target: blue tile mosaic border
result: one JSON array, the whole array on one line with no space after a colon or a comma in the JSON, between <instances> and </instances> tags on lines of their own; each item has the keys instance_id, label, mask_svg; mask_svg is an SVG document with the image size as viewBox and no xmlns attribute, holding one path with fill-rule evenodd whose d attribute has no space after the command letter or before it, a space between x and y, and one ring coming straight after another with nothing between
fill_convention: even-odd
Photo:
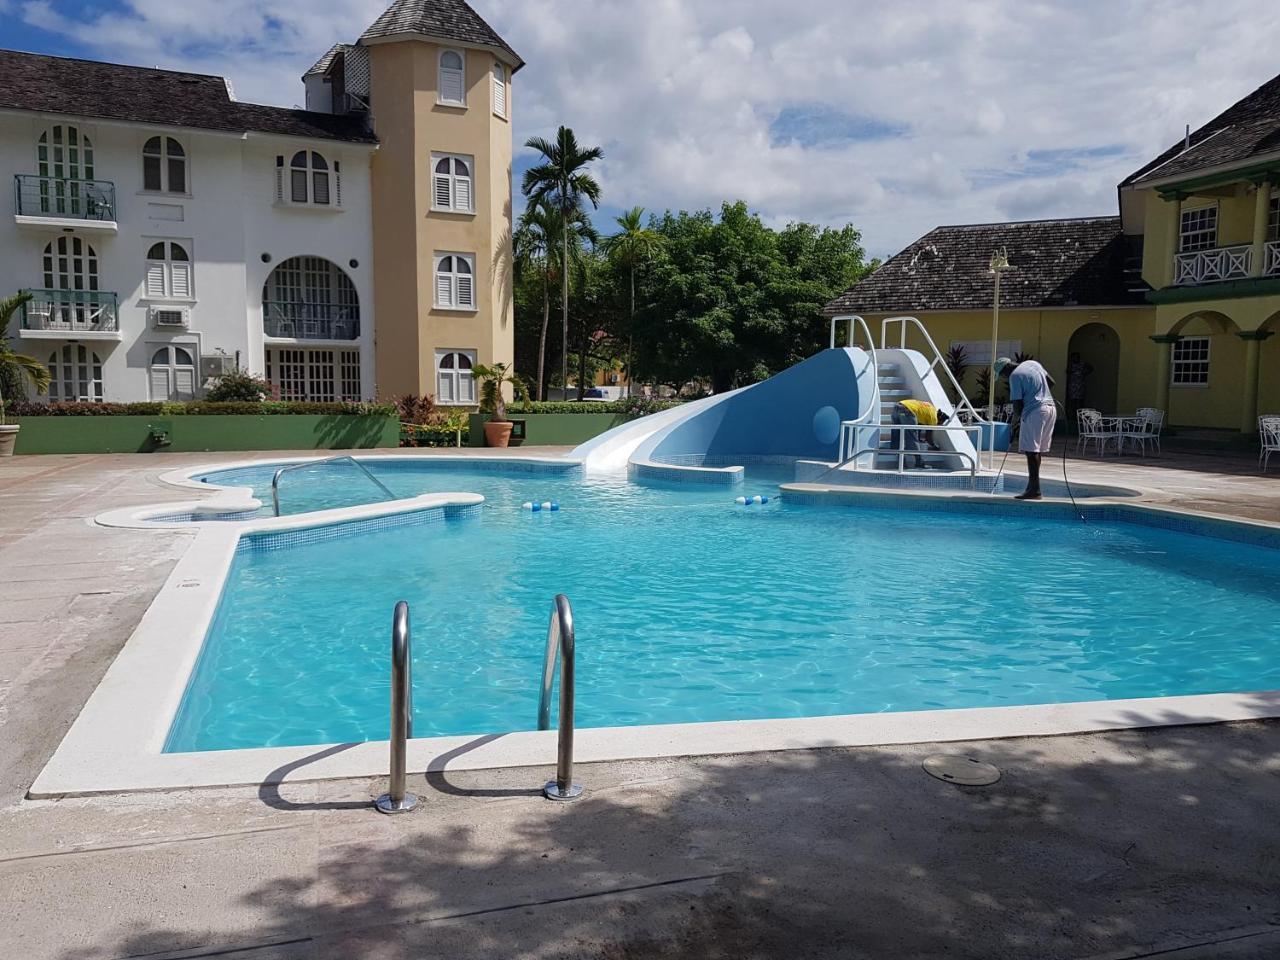
<instances>
[{"instance_id":1,"label":"blue tile mosaic border","mask_svg":"<svg viewBox=\"0 0 1280 960\"><path fill-rule=\"evenodd\" d=\"M236 548L236 554L282 549L295 546L343 539L378 530L406 526L421 526L480 517L483 504L437 506L385 516L339 521L290 530L250 532L241 536Z\"/></svg>"},{"instance_id":2,"label":"blue tile mosaic border","mask_svg":"<svg viewBox=\"0 0 1280 960\"><path fill-rule=\"evenodd\" d=\"M633 462L628 464L628 479L633 480L656 480L711 485L730 486L741 484L744 480L743 471L726 472L698 466L683 466Z\"/></svg>"},{"instance_id":3,"label":"blue tile mosaic border","mask_svg":"<svg viewBox=\"0 0 1280 960\"><path fill-rule=\"evenodd\" d=\"M261 507L250 510L225 512L211 514L207 513L199 514L191 512L183 512L158 515L147 518L147 522L180 523L219 522L244 522L266 515L261 512Z\"/></svg>"},{"instance_id":4,"label":"blue tile mosaic border","mask_svg":"<svg viewBox=\"0 0 1280 960\"><path fill-rule=\"evenodd\" d=\"M838 491L828 494L783 490L780 495L785 502L798 505L903 510L946 513L979 513L990 516L1008 516L1078 523L1081 515L1090 523L1124 523L1271 548L1280 550L1280 529L1232 521L1181 514L1173 511L1122 504L1081 504L1078 509L1069 503L1024 503L1005 498L992 498L989 502L943 498L900 496L888 494Z\"/></svg>"},{"instance_id":5,"label":"blue tile mosaic border","mask_svg":"<svg viewBox=\"0 0 1280 960\"><path fill-rule=\"evenodd\" d=\"M575 462L531 462L499 457L478 457L451 459L433 457L411 458L371 457L358 460L365 465L376 464L379 472L413 472L427 469L440 472L463 471L506 473L551 473L569 475L582 472L582 464ZM195 481L224 486L246 486L260 478L264 470L292 464L299 464L305 461L264 461L259 465L210 472L192 477Z\"/></svg>"},{"instance_id":6,"label":"blue tile mosaic border","mask_svg":"<svg viewBox=\"0 0 1280 960\"><path fill-rule=\"evenodd\" d=\"M899 489L969 491L980 493L1003 492L1005 488L1005 476L1001 474L996 476L984 475L972 477L967 474L944 474L932 475L928 473L899 474L892 472L858 471L848 473L851 480L856 479L857 485Z\"/></svg>"}]
</instances>

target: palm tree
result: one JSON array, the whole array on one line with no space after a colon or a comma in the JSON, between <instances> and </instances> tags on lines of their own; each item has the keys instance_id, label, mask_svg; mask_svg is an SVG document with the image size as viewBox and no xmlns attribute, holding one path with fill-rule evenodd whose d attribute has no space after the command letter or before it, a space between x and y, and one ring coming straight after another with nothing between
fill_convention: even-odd
<instances>
[{"instance_id":1,"label":"palm tree","mask_svg":"<svg viewBox=\"0 0 1280 960\"><path fill-rule=\"evenodd\" d=\"M638 206L627 211L615 220L621 231L605 240L605 250L614 260L628 269L630 284L630 308L625 368L627 379L627 396L631 397L634 323L635 313L635 278L637 264L651 260L661 247L663 239L660 234L642 225L644 209Z\"/></svg>"},{"instance_id":2,"label":"palm tree","mask_svg":"<svg viewBox=\"0 0 1280 960\"><path fill-rule=\"evenodd\" d=\"M47 368L33 357L15 352L10 344L8 328L19 308L33 298L31 293L19 293L0 301L0 425L5 424L5 392L17 393L25 382L30 382L39 393L45 393L49 388L51 376Z\"/></svg>"},{"instance_id":3,"label":"palm tree","mask_svg":"<svg viewBox=\"0 0 1280 960\"><path fill-rule=\"evenodd\" d=\"M561 245L556 241L563 237L559 211L547 204L545 200L532 200L519 221L514 235L515 259L518 270L536 269L541 277L544 296L543 320L540 333L535 397L545 400L544 379L546 339L549 323L551 283L560 271ZM585 243L595 244L599 238L590 222L579 207L570 218L568 236L571 265L579 259Z\"/></svg>"},{"instance_id":4,"label":"palm tree","mask_svg":"<svg viewBox=\"0 0 1280 960\"><path fill-rule=\"evenodd\" d=\"M575 210L581 217L584 197L598 209L601 192L599 184L585 169L588 164L603 157L600 147L581 148L572 130L562 125L558 129L554 142L538 137L529 138L525 146L542 154L543 162L525 171L521 191L532 200L544 201L561 215L561 263L569 260L569 229ZM560 271L562 280L562 386L567 387L569 272L565 269Z\"/></svg>"}]
</instances>

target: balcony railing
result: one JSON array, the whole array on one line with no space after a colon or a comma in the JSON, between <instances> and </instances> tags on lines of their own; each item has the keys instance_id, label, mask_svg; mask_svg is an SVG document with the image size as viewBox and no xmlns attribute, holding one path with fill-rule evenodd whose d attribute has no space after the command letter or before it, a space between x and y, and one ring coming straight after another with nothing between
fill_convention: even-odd
<instances>
[{"instance_id":1,"label":"balcony railing","mask_svg":"<svg viewBox=\"0 0 1280 960\"><path fill-rule=\"evenodd\" d=\"M103 222L114 222L116 218L116 197L114 184L108 181L71 179L31 175L15 175L15 208L17 216Z\"/></svg>"},{"instance_id":2,"label":"balcony railing","mask_svg":"<svg viewBox=\"0 0 1280 960\"><path fill-rule=\"evenodd\" d=\"M1195 285L1247 278L1250 274L1252 247L1248 244L1220 247L1176 254L1174 285Z\"/></svg>"},{"instance_id":3,"label":"balcony railing","mask_svg":"<svg viewBox=\"0 0 1280 960\"><path fill-rule=\"evenodd\" d=\"M360 334L359 309L356 305L329 303L315 303L264 301L264 333L269 337L328 340L356 340Z\"/></svg>"},{"instance_id":4,"label":"balcony railing","mask_svg":"<svg viewBox=\"0 0 1280 960\"><path fill-rule=\"evenodd\" d=\"M1266 276L1280 276L1280 240L1272 241L1267 243L1264 249L1264 261L1263 274Z\"/></svg>"},{"instance_id":5,"label":"balcony railing","mask_svg":"<svg viewBox=\"0 0 1280 960\"><path fill-rule=\"evenodd\" d=\"M34 297L23 306L22 329L26 331L80 333L113 333L118 331L118 307L117 294L113 292L46 289L32 289L21 292L31 293Z\"/></svg>"}]
</instances>

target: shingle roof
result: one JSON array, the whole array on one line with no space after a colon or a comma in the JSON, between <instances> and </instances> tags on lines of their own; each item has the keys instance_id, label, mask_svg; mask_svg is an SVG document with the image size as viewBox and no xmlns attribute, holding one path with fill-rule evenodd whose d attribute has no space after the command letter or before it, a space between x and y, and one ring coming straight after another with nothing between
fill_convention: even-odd
<instances>
[{"instance_id":1,"label":"shingle roof","mask_svg":"<svg viewBox=\"0 0 1280 960\"><path fill-rule=\"evenodd\" d=\"M495 47L507 53L514 62L514 68L518 70L525 62L464 0L396 0L370 26L361 36L360 42L404 34L419 34L427 37Z\"/></svg>"},{"instance_id":2,"label":"shingle roof","mask_svg":"<svg viewBox=\"0 0 1280 960\"><path fill-rule=\"evenodd\" d=\"M1015 269L1002 275L1002 306L1015 309L1083 305L1120 305L1144 302L1141 294L1128 291L1125 276L1125 244L1118 216L937 227L880 266L876 271L827 305L825 313L991 309L993 280L988 271L992 253L1004 247Z\"/></svg>"},{"instance_id":3,"label":"shingle roof","mask_svg":"<svg viewBox=\"0 0 1280 960\"><path fill-rule=\"evenodd\" d=\"M1191 134L1189 148L1181 141L1123 181L1122 186L1190 173L1202 169L1245 161L1253 157L1280 152L1280 76L1279 74Z\"/></svg>"},{"instance_id":4,"label":"shingle roof","mask_svg":"<svg viewBox=\"0 0 1280 960\"><path fill-rule=\"evenodd\" d=\"M221 77L0 50L0 108L238 133L257 132L356 142L375 142L362 119L232 101L225 79Z\"/></svg>"},{"instance_id":5,"label":"shingle roof","mask_svg":"<svg viewBox=\"0 0 1280 960\"><path fill-rule=\"evenodd\" d=\"M326 72L339 52L345 52L353 48L353 45L344 43L336 43L311 66L303 75L304 78L315 74L321 74Z\"/></svg>"}]
</instances>

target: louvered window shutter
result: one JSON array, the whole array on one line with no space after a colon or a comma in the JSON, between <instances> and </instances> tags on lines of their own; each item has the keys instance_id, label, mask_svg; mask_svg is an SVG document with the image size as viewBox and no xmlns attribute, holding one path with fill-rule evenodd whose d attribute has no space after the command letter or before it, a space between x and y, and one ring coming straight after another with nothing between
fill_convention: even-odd
<instances>
[{"instance_id":1,"label":"louvered window shutter","mask_svg":"<svg viewBox=\"0 0 1280 960\"><path fill-rule=\"evenodd\" d=\"M178 298L190 298L192 294L191 275L191 264L187 262L175 262L170 265L171 277L171 296Z\"/></svg>"},{"instance_id":2,"label":"louvered window shutter","mask_svg":"<svg viewBox=\"0 0 1280 960\"><path fill-rule=\"evenodd\" d=\"M472 182L469 176L458 176L455 180L455 208L462 211L470 211L472 208L472 189L471 191Z\"/></svg>"},{"instance_id":3,"label":"louvered window shutter","mask_svg":"<svg viewBox=\"0 0 1280 960\"><path fill-rule=\"evenodd\" d=\"M507 110L507 91L505 67L501 64L495 64L493 73L494 95L494 103L493 110L499 116L505 118Z\"/></svg>"},{"instance_id":4,"label":"louvered window shutter","mask_svg":"<svg viewBox=\"0 0 1280 960\"><path fill-rule=\"evenodd\" d=\"M452 373L440 372L438 374L437 403L453 403L455 400L452 387L454 379Z\"/></svg>"},{"instance_id":5,"label":"louvered window shutter","mask_svg":"<svg viewBox=\"0 0 1280 960\"><path fill-rule=\"evenodd\" d=\"M441 87L441 100L452 103L462 103L464 99L464 92L463 71L441 67L441 75L440 79Z\"/></svg>"},{"instance_id":6,"label":"louvered window shutter","mask_svg":"<svg viewBox=\"0 0 1280 960\"><path fill-rule=\"evenodd\" d=\"M277 157L275 173L275 201L279 203L284 201L284 180L283 157Z\"/></svg>"},{"instance_id":7,"label":"louvered window shutter","mask_svg":"<svg viewBox=\"0 0 1280 960\"><path fill-rule=\"evenodd\" d=\"M458 298L457 306L474 307L474 300L473 279L471 275L465 274L460 274L457 276Z\"/></svg>"},{"instance_id":8,"label":"louvered window shutter","mask_svg":"<svg viewBox=\"0 0 1280 960\"><path fill-rule=\"evenodd\" d=\"M459 402L469 404L475 402L475 381L469 369L459 372Z\"/></svg>"},{"instance_id":9,"label":"louvered window shutter","mask_svg":"<svg viewBox=\"0 0 1280 960\"><path fill-rule=\"evenodd\" d=\"M175 391L177 399L184 400L193 399L195 391L194 376L194 368L186 366L180 366L175 369Z\"/></svg>"},{"instance_id":10,"label":"louvered window shutter","mask_svg":"<svg viewBox=\"0 0 1280 960\"><path fill-rule=\"evenodd\" d=\"M297 203L304 203L308 202L307 180L307 171L304 169L291 169L291 201Z\"/></svg>"},{"instance_id":11,"label":"louvered window shutter","mask_svg":"<svg viewBox=\"0 0 1280 960\"><path fill-rule=\"evenodd\" d=\"M145 288L147 296L153 298L161 298L167 295L165 279L165 263L161 261L148 261L146 268Z\"/></svg>"},{"instance_id":12,"label":"louvered window shutter","mask_svg":"<svg viewBox=\"0 0 1280 960\"><path fill-rule=\"evenodd\" d=\"M334 206L342 207L342 182L339 164L335 161L333 176L334 198Z\"/></svg>"},{"instance_id":13,"label":"louvered window shutter","mask_svg":"<svg viewBox=\"0 0 1280 960\"><path fill-rule=\"evenodd\" d=\"M451 186L450 178L446 175L434 174L434 183L435 207L443 209L448 209L452 208Z\"/></svg>"},{"instance_id":14,"label":"louvered window shutter","mask_svg":"<svg viewBox=\"0 0 1280 960\"><path fill-rule=\"evenodd\" d=\"M452 276L447 273L438 272L436 279L436 295L437 305L446 307L453 306L452 285Z\"/></svg>"},{"instance_id":15,"label":"louvered window shutter","mask_svg":"<svg viewBox=\"0 0 1280 960\"><path fill-rule=\"evenodd\" d=\"M150 371L151 399L155 401L162 401L170 399L170 368L166 366L151 366Z\"/></svg>"}]
</instances>

